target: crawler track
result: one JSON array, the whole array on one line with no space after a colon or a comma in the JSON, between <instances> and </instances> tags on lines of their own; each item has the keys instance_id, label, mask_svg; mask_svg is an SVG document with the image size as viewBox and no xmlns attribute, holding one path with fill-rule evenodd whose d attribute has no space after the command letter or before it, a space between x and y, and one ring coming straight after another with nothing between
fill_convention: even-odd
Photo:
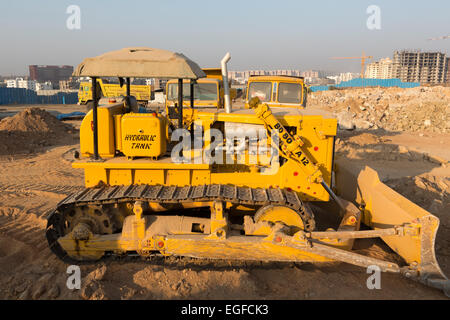
<instances>
[{"instance_id":1,"label":"crawler track","mask_svg":"<svg viewBox=\"0 0 450 320\"><path fill-rule=\"evenodd\" d=\"M182 187L175 186L147 185L107 186L95 188L88 188L70 195L59 203L53 213L49 215L46 235L51 250L63 261L70 261L65 252L56 240L66 234L65 216L78 207L89 208L104 208L109 219L107 223L113 223L116 232L120 232L121 227L114 216L113 210L109 211L105 208L110 208L115 205L128 203L132 204L136 201L158 203L163 206L169 204L187 204L197 202L208 202L217 200L236 205L249 205L257 208L268 205L284 205L296 210L303 220L306 231L312 231L315 226L314 217L309 207L302 203L295 192L276 188L257 188L241 187L230 185L213 184L213 185L188 186Z\"/></svg>"}]
</instances>

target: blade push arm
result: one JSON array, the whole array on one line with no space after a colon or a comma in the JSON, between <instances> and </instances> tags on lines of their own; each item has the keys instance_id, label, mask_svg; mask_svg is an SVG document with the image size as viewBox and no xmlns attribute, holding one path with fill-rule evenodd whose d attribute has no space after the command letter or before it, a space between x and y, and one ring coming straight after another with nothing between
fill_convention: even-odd
<instances>
[{"instance_id":1,"label":"blade push arm","mask_svg":"<svg viewBox=\"0 0 450 320\"><path fill-rule=\"evenodd\" d=\"M297 162L304 172L308 175L308 179L313 183L320 183L326 191L337 203L342 209L345 209L338 198L324 180L321 172L316 164L307 155L303 147L304 143L298 135L292 136L277 119L272 112L267 104L260 103L259 97L255 97L250 100L249 105L251 109L254 109L255 113L259 119L263 121L269 137L274 129L276 131L279 137L279 145L278 147L280 151L293 160Z\"/></svg>"},{"instance_id":2,"label":"blade push arm","mask_svg":"<svg viewBox=\"0 0 450 320\"><path fill-rule=\"evenodd\" d=\"M292 136L277 119L272 112L267 104L260 103L260 99L256 97L250 100L249 105L255 112L258 118L263 121L268 134L270 136L274 129L279 138L279 143L278 147L280 151L288 157L297 162L305 173L308 175L310 182L315 182L319 183L323 180L321 171L319 169L312 160L306 154L303 149L304 143L298 135Z\"/></svg>"}]
</instances>

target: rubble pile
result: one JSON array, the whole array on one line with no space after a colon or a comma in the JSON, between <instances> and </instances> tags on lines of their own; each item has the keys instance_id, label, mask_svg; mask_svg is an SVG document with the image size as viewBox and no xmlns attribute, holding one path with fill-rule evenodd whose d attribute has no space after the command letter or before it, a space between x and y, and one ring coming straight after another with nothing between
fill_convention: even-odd
<instances>
[{"instance_id":1,"label":"rubble pile","mask_svg":"<svg viewBox=\"0 0 450 320\"><path fill-rule=\"evenodd\" d=\"M416 204L436 215L442 219L441 215L446 213L450 207L450 178L433 176L429 174L423 174L423 175L412 177L406 177L398 179L389 180L385 182L392 188L409 199L413 199ZM446 216L445 219L448 221L450 217Z\"/></svg>"},{"instance_id":2,"label":"rubble pile","mask_svg":"<svg viewBox=\"0 0 450 320\"><path fill-rule=\"evenodd\" d=\"M428 132L443 133L450 132L450 87L435 86L437 87L419 87L406 89L396 88L357 88L317 92L310 94L308 101L308 107L323 109L334 114L338 120L340 128L349 130L356 129L377 129L381 128L390 131Z\"/></svg>"}]
</instances>

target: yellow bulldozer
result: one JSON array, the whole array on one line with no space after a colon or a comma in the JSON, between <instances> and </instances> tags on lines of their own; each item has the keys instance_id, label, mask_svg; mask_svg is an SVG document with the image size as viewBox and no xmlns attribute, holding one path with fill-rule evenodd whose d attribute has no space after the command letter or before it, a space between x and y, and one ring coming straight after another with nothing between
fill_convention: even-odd
<instances>
[{"instance_id":1,"label":"yellow bulldozer","mask_svg":"<svg viewBox=\"0 0 450 320\"><path fill-rule=\"evenodd\" d=\"M320 115L309 109L271 107L256 96L249 101L249 108L233 109L229 95L226 63L230 58L229 53L222 61L222 71L225 90L225 109L196 109L193 100L186 106L183 100L184 82L196 80L207 76L197 64L182 54L151 48L139 47L122 49L84 60L74 72L74 76L89 76L94 84L100 77L116 77L127 79L126 96L111 103L111 99L101 99L93 92L93 109L87 113L80 127L80 158L73 163L74 168L85 169L85 189L62 200L48 217L46 236L51 250L65 262L95 261L109 255L137 254L146 257L153 255L180 256L208 259L310 262L317 263L338 261L365 267L376 265L381 271L398 273L428 285L448 291L449 281L442 272L435 257L434 244L439 222L437 218L381 183L376 172L368 167L356 173L353 164L334 160L334 140L337 133L337 120ZM170 119L158 112L140 113L135 98L130 95L130 77L178 79L178 95L173 112L178 118L177 126L169 126ZM352 251L354 242L364 238L380 238L402 259L387 261ZM195 86L190 86L190 96L195 97Z\"/></svg>"}]
</instances>

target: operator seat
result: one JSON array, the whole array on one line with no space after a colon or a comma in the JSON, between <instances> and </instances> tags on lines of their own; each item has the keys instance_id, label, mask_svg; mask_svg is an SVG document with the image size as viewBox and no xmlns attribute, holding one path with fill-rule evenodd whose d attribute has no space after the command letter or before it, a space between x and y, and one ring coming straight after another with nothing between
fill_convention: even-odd
<instances>
[{"instance_id":1,"label":"operator seat","mask_svg":"<svg viewBox=\"0 0 450 320\"><path fill-rule=\"evenodd\" d=\"M139 106L137 102L137 100L135 96L126 96L124 97L123 97L125 104L126 112L131 112L138 113L139 111Z\"/></svg>"}]
</instances>

